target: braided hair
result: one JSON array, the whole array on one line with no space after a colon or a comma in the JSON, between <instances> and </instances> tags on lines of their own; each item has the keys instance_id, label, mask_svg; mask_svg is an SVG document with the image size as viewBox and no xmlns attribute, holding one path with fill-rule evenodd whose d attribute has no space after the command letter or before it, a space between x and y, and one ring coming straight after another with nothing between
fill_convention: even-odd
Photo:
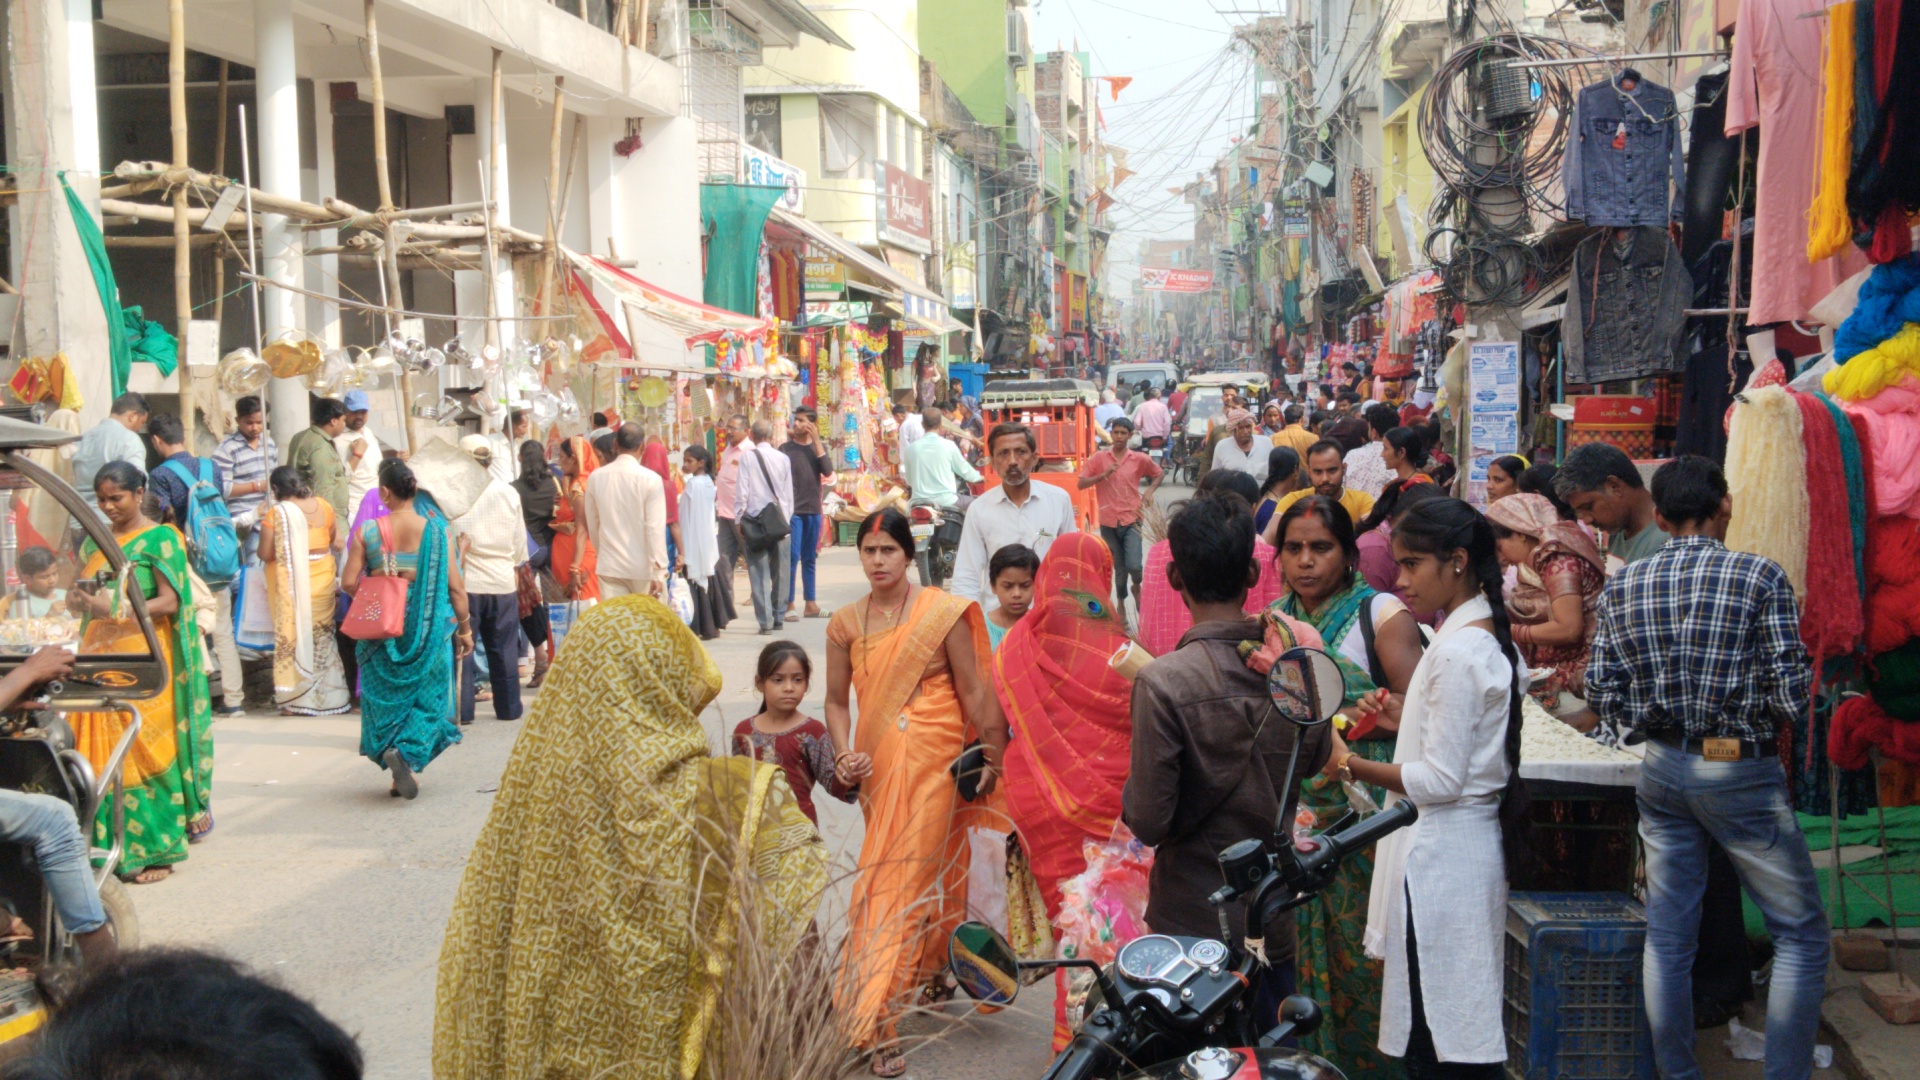
<instances>
[{"instance_id":1,"label":"braided hair","mask_svg":"<svg viewBox=\"0 0 1920 1080\"><path fill-rule=\"evenodd\" d=\"M1494 635L1512 670L1508 723L1503 742L1509 774L1501 796L1500 813L1504 858L1509 882L1519 880L1530 859L1527 831L1529 823L1528 792L1520 773L1523 688L1521 682L1522 667L1512 636L1502 593L1503 574L1497 557L1493 529L1487 519L1465 502L1451 497L1422 500L1410 507L1394 528L1394 540L1409 551L1445 558L1463 548L1468 558L1468 570L1489 602Z\"/></svg>"}]
</instances>

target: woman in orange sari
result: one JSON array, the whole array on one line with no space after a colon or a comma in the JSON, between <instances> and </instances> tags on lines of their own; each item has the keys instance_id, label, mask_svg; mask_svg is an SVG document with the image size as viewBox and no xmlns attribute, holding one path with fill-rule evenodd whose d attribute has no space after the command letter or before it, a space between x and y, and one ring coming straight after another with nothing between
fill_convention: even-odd
<instances>
[{"instance_id":1,"label":"woman in orange sari","mask_svg":"<svg viewBox=\"0 0 1920 1080\"><path fill-rule=\"evenodd\" d=\"M1009 630L994 658L995 688L1012 733L1006 758L1003 795L1050 919L1060 915L1062 885L1086 869L1084 842L1109 840L1121 810L1121 795L1129 772L1132 681L1112 668L1110 661L1130 641L1111 601L1112 557L1105 543L1092 533L1069 533L1056 539L1041 566L1030 613ZM1054 1044L1056 1052L1068 1043L1064 971L1057 981Z\"/></svg>"},{"instance_id":2,"label":"woman in orange sari","mask_svg":"<svg viewBox=\"0 0 1920 1080\"><path fill-rule=\"evenodd\" d=\"M574 436L561 441L557 458L563 472L562 497L557 503L552 521L555 536L551 551L551 570L555 579L571 601L600 600L595 548L586 535L582 505L588 478L600 463L597 453L584 437Z\"/></svg>"},{"instance_id":3,"label":"woman in orange sari","mask_svg":"<svg viewBox=\"0 0 1920 1080\"><path fill-rule=\"evenodd\" d=\"M938 1004L953 993L942 980L948 935L964 916L969 824L1006 828L989 796L1006 747L1007 730L987 677L988 649L985 622L976 603L909 582L915 547L908 520L896 509L871 514L858 529L861 563L872 588L868 596L837 611L828 626L826 718L842 782L857 784L866 830L850 904L846 972L835 998L855 1045L870 1053L875 1076L899 1076L906 1068L896 1032L899 1016L916 992L922 1004ZM979 802L964 803L949 770L975 734L985 744L988 766L981 777ZM860 702L860 724L853 732L849 689Z\"/></svg>"}]
</instances>

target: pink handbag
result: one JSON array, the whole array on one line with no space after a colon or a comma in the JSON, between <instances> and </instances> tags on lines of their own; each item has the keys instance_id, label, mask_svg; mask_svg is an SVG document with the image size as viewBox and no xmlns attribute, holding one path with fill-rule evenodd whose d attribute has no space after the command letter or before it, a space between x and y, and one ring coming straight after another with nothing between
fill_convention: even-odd
<instances>
[{"instance_id":1,"label":"pink handbag","mask_svg":"<svg viewBox=\"0 0 1920 1080\"><path fill-rule=\"evenodd\" d=\"M393 539L389 521L383 517L377 522L380 538L383 566L381 574L366 573L362 576L350 607L340 625L341 632L352 639L364 641L394 639L404 632L409 582L394 571Z\"/></svg>"}]
</instances>

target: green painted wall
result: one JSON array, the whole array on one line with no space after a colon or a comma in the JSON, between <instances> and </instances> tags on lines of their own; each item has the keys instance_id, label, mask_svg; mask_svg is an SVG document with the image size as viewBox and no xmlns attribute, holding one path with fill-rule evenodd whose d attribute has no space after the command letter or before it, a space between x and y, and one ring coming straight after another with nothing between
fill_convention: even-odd
<instances>
[{"instance_id":1,"label":"green painted wall","mask_svg":"<svg viewBox=\"0 0 1920 1080\"><path fill-rule=\"evenodd\" d=\"M1006 0L919 0L918 36L920 54L935 64L941 78L953 89L980 123L997 128L1005 124L1007 100L1006 25Z\"/></svg>"}]
</instances>

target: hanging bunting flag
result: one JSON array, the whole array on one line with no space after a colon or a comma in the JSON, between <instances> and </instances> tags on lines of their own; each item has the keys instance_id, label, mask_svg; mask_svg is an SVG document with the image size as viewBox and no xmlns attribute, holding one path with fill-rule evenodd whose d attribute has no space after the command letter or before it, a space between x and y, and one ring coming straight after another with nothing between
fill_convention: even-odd
<instances>
[{"instance_id":1,"label":"hanging bunting flag","mask_svg":"<svg viewBox=\"0 0 1920 1080\"><path fill-rule=\"evenodd\" d=\"M1111 100L1117 100L1120 92L1134 80L1132 76L1101 76L1100 78L1108 82L1110 87Z\"/></svg>"},{"instance_id":2,"label":"hanging bunting flag","mask_svg":"<svg viewBox=\"0 0 1920 1080\"><path fill-rule=\"evenodd\" d=\"M1116 187L1127 179L1136 174L1133 170L1120 166L1113 173L1111 182Z\"/></svg>"}]
</instances>

